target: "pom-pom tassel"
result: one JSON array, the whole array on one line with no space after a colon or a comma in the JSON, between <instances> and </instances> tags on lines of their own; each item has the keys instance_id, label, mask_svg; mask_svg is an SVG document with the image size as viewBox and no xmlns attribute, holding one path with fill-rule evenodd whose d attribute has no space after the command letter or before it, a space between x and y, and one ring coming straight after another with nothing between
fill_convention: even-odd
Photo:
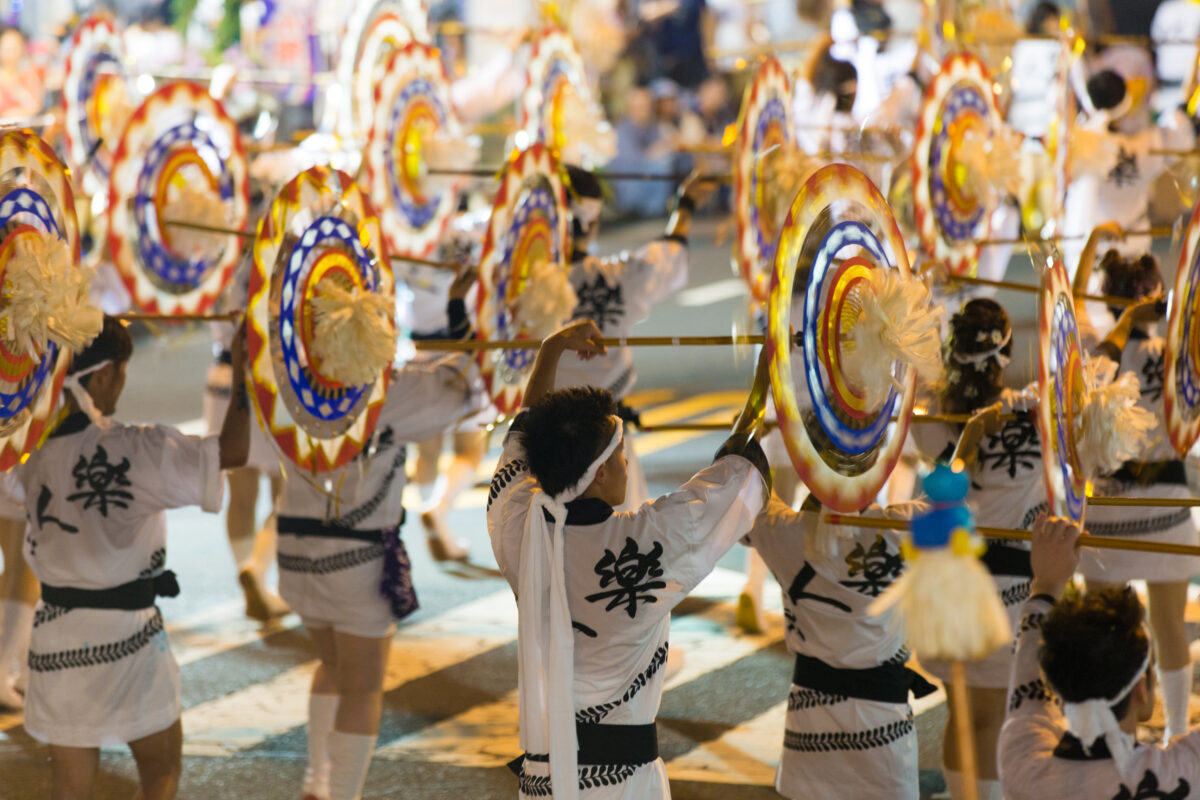
<instances>
[{"instance_id":1,"label":"pom-pom tassel","mask_svg":"<svg viewBox=\"0 0 1200 800\"><path fill-rule=\"evenodd\" d=\"M103 328L103 313L88 303L92 270L75 266L70 248L65 242L52 235L38 233L18 237L4 273L3 304L0 308L0 321L6 338L19 351L35 359L46 350L48 340L75 352L83 349Z\"/></svg>"},{"instance_id":2,"label":"pom-pom tassel","mask_svg":"<svg viewBox=\"0 0 1200 800\"><path fill-rule=\"evenodd\" d=\"M1114 379L1118 366L1109 359L1102 356L1087 360L1084 377L1088 392L1075 420L1077 449L1084 474L1089 477L1119 469L1122 463L1139 455L1149 442L1150 433L1156 426L1155 415L1138 405L1141 392L1140 383L1136 374L1127 371Z\"/></svg>"},{"instance_id":3,"label":"pom-pom tassel","mask_svg":"<svg viewBox=\"0 0 1200 800\"><path fill-rule=\"evenodd\" d=\"M356 386L371 383L390 363L395 351L395 335L391 298L356 287L348 290L330 280L320 284L312 301L314 317L313 358L320 375L344 385Z\"/></svg>"},{"instance_id":4,"label":"pom-pom tassel","mask_svg":"<svg viewBox=\"0 0 1200 800\"><path fill-rule=\"evenodd\" d=\"M893 387L899 389L901 385L892 372L897 361L917 371L925 379L935 381L941 370L940 322L938 309L930 304L928 288L916 277L905 277L896 269L873 269L870 273L871 288L860 292L860 310L842 350L843 369L851 384L862 392L867 408L878 408Z\"/></svg>"},{"instance_id":5,"label":"pom-pom tassel","mask_svg":"<svg viewBox=\"0 0 1200 800\"><path fill-rule=\"evenodd\" d=\"M541 339L547 337L571 318L579 301L566 271L551 261L543 261L533 265L525 288L515 302L516 313L526 334L532 338Z\"/></svg>"},{"instance_id":6,"label":"pom-pom tassel","mask_svg":"<svg viewBox=\"0 0 1200 800\"><path fill-rule=\"evenodd\" d=\"M615 131L606 119L600 106L582 97L578 92L569 89L563 92L556 114L561 140L557 143L560 148L560 157L563 161L592 167L605 165L617 155Z\"/></svg>"},{"instance_id":7,"label":"pom-pom tassel","mask_svg":"<svg viewBox=\"0 0 1200 800\"><path fill-rule=\"evenodd\" d=\"M229 210L216 192L203 183L186 182L170 188L162 216L165 221L184 221L217 228L226 228L230 226ZM170 249L186 258L195 258L206 262L216 260L230 238L210 232L179 227L169 227Z\"/></svg>"}]
</instances>

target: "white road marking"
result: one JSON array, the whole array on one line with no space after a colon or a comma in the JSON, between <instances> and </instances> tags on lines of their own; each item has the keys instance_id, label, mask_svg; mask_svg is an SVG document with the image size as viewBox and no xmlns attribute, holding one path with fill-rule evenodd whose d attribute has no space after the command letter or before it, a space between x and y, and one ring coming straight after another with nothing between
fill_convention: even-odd
<instances>
[{"instance_id":1,"label":"white road marking","mask_svg":"<svg viewBox=\"0 0 1200 800\"><path fill-rule=\"evenodd\" d=\"M736 277L720 280L678 292L675 296L675 303L682 307L701 307L715 304L728 299L743 297L747 294L747 287L743 279Z\"/></svg>"}]
</instances>

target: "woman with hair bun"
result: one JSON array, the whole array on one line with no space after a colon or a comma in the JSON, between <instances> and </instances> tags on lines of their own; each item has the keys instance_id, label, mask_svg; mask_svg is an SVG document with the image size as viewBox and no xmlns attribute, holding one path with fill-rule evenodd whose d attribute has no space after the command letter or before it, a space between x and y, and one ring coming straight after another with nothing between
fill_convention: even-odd
<instances>
[{"instance_id":1,"label":"woman with hair bun","mask_svg":"<svg viewBox=\"0 0 1200 800\"><path fill-rule=\"evenodd\" d=\"M923 452L940 460L962 459L972 478L969 500L976 509L977 524L998 527L1024 527L1036 514L1036 508L1044 501L1043 468L1038 431L1030 414L1037 396L1029 389L1018 392L1005 387L1005 372L1013 350L1011 321L1003 306L988 297L968 300L950 320L944 347L944 378L936 394L940 412L972 415L966 425L922 425L914 432ZM967 665L968 694L978 768L978 796L984 800L1001 798L996 759L997 743L1005 712L1005 696L1011 663L1009 648L1002 648L986 658ZM1022 605L1029 595L1030 567L1028 548L1024 543L990 540L984 559L1014 627ZM943 739L943 771L951 798L966 797L957 738L953 733L959 708L949 697L946 733ZM949 676L949 664L922 660L921 665L944 680ZM1003 422L1001 415L1015 412L1017 417Z\"/></svg>"}]
</instances>

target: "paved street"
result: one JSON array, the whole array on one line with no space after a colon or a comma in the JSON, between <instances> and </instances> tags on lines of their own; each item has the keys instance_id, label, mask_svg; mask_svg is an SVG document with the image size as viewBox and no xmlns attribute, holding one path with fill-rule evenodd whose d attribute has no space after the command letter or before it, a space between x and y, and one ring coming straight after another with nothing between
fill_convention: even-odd
<instances>
[{"instance_id":1,"label":"paved street","mask_svg":"<svg viewBox=\"0 0 1200 800\"><path fill-rule=\"evenodd\" d=\"M442 570L430 560L417 525L406 532L422 609L399 628L389 667L380 743L364 798L515 798L516 781L503 765L516 755L516 609L510 591L495 569L483 522L484 488L466 493L450 521L456 532L471 543L473 566ZM173 649L182 668L185 769L181 797L297 798L306 758L304 730L307 685L315 663L311 644L293 615L266 629L245 619L221 519L192 509L170 513L168 565L178 572L184 594L162 604ZM672 648L684 652L683 668L669 681L659 720L661 750L679 800L772 798L772 772L780 750L790 662L784 649L778 591L770 586L770 632L760 636L741 635L732 624L744 552L739 547L679 610L672 625ZM633 405L644 409L644 423L730 420L742 404L753 366L751 350L710 348L648 349L637 353L640 377ZM139 340L119 417L129 420L172 422L198 431L204 375L211 354L208 333L198 328ZM696 231L690 285L640 328L643 333L716 334L747 330L744 290L729 268L729 232L708 220ZM48 753L24 734L19 715L0 715L0 799L45 798L49 780ZM706 463L722 439L717 434L647 433L637 441L653 491L667 491ZM918 706L924 784L930 793L941 788L937 767L943 707L940 693ZM1017 327L1013 376L1032 376L1033 295L1003 294ZM135 786L133 764L124 750L105 751L96 798L129 798ZM624 227L602 238L603 248L627 246L657 235L661 222ZM1008 279L1033 282L1029 261L1015 258ZM494 448L479 476L486 481L498 455Z\"/></svg>"}]
</instances>

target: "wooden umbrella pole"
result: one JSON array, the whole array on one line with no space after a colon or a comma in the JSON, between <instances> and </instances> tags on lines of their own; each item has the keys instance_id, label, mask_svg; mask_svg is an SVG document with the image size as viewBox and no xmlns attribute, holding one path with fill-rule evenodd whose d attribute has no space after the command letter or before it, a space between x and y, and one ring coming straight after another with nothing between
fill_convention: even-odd
<instances>
[{"instance_id":1,"label":"wooden umbrella pole","mask_svg":"<svg viewBox=\"0 0 1200 800\"><path fill-rule=\"evenodd\" d=\"M116 315L117 319L124 321L157 322L183 322L204 321L208 322L225 321L231 322L239 320L242 316L242 312L217 313L179 314L166 314L130 312Z\"/></svg>"},{"instance_id":2,"label":"wooden umbrella pole","mask_svg":"<svg viewBox=\"0 0 1200 800\"><path fill-rule=\"evenodd\" d=\"M1153 507L1186 508L1200 507L1200 498L1135 497L1106 496L1088 497L1087 501L1088 505L1115 507Z\"/></svg>"},{"instance_id":3,"label":"wooden umbrella pole","mask_svg":"<svg viewBox=\"0 0 1200 800\"><path fill-rule=\"evenodd\" d=\"M1088 536L1080 540L1084 546L1096 548L1193 556L1200 556L1200 546L1185 545L1106 536ZM909 521L887 519L835 513L825 515L825 522L836 525L847 525L872 529L907 530L910 526ZM1030 530L977 526L976 531L985 538L1020 541L1031 541L1032 535Z\"/></svg>"},{"instance_id":4,"label":"wooden umbrella pole","mask_svg":"<svg viewBox=\"0 0 1200 800\"><path fill-rule=\"evenodd\" d=\"M1040 287L1035 285L1009 281L984 279L975 277L950 275L946 280L953 282L1033 293L1040 292ZM1079 299L1100 302L1117 307L1126 307L1134 304L1138 301L1126 298L1102 295L1078 294L1074 296Z\"/></svg>"},{"instance_id":5,"label":"wooden umbrella pole","mask_svg":"<svg viewBox=\"0 0 1200 800\"><path fill-rule=\"evenodd\" d=\"M255 234L248 231L242 231L225 227L212 226L194 222L181 220L164 220L162 224L168 227L175 227L217 234L237 236L244 239L255 239Z\"/></svg>"},{"instance_id":6,"label":"wooden umbrella pole","mask_svg":"<svg viewBox=\"0 0 1200 800\"><path fill-rule=\"evenodd\" d=\"M712 422L680 423L639 426L638 430L642 432L685 432L689 431L702 432L731 430L732 421L728 423ZM972 415L966 414L914 414L909 417L910 422L916 424L964 424L969 421ZM1014 413L999 414L1000 421L1012 421L1017 419L1018 415ZM764 424L768 428L779 427L777 422L768 422ZM1200 506L1200 500L1195 504ZM899 419L893 416L893 420Z\"/></svg>"},{"instance_id":7,"label":"wooden umbrella pole","mask_svg":"<svg viewBox=\"0 0 1200 800\"><path fill-rule=\"evenodd\" d=\"M755 345L764 344L766 337L759 335L723 335L721 336L661 336L615 337L604 338L600 340L603 345L614 347L637 346L710 346ZM415 350L424 350L454 352L467 352L489 350L533 350L541 347L541 341L533 339L507 340L426 340L414 342Z\"/></svg>"},{"instance_id":8,"label":"wooden umbrella pole","mask_svg":"<svg viewBox=\"0 0 1200 800\"><path fill-rule=\"evenodd\" d=\"M681 182L687 178L689 174L630 172L619 172L597 171L595 173L598 178L610 180L623 180ZM498 178L504 167L486 168L439 168L431 167L426 170L427 175L441 175L492 178ZM724 174L707 174L701 176L701 180L707 180L728 182L732 180L731 176Z\"/></svg>"},{"instance_id":9,"label":"wooden umbrella pole","mask_svg":"<svg viewBox=\"0 0 1200 800\"><path fill-rule=\"evenodd\" d=\"M977 242L982 246L1050 243L1065 241L1082 241L1087 239L1090 234L1078 234L1080 235L1058 236L1041 238L1035 237L1025 237L982 239ZM1112 237L1124 239L1140 236L1162 237L1171 235L1174 230L1170 227L1161 226L1145 229L1123 231L1119 237ZM1196 155L1200 155L1200 151L1196 151Z\"/></svg>"},{"instance_id":10,"label":"wooden umbrella pole","mask_svg":"<svg viewBox=\"0 0 1200 800\"><path fill-rule=\"evenodd\" d=\"M393 262L411 263L442 270L449 271L458 272L460 268L460 264L453 262L447 262L420 258L412 256L392 254L388 258Z\"/></svg>"},{"instance_id":11,"label":"wooden umbrella pole","mask_svg":"<svg viewBox=\"0 0 1200 800\"><path fill-rule=\"evenodd\" d=\"M954 659L950 664L950 679L948 689L953 698L955 707L956 733L958 744L960 767L963 778L964 797L968 800L978 800L978 787L977 783L978 773L974 743L974 735L971 722L971 711L964 661Z\"/></svg>"}]
</instances>

